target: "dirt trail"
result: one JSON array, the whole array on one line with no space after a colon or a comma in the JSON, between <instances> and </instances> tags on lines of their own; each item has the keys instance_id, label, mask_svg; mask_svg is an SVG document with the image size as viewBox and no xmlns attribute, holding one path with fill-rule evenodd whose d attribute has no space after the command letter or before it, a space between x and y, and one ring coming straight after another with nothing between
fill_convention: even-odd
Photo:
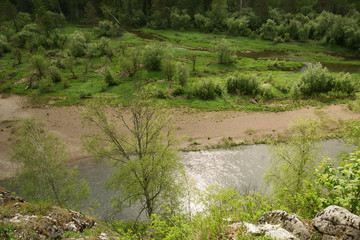
<instances>
[{"instance_id":1,"label":"dirt trail","mask_svg":"<svg viewBox=\"0 0 360 240\"><path fill-rule=\"evenodd\" d=\"M298 110L277 113L228 111L224 112L206 112L189 109L172 109L174 119L177 126L175 133L177 137L187 136L180 147L185 148L195 142L199 143L202 148L216 144L222 141L222 139L231 137L236 142L263 135L282 132L288 127L290 122L301 117L317 117L315 108L311 107ZM26 107L26 98L19 96L12 96L4 98L0 98L0 180L12 176L16 168L9 163L9 156L11 152L11 135L16 124L16 120L26 116L31 116L44 120L48 129L58 135L61 140L65 141L72 160L86 157L87 153L82 148L81 135L90 130L83 127L81 121L81 113L84 107L56 107L34 108ZM320 109L334 120L360 118L360 114L350 112L345 105L334 105Z\"/></svg>"}]
</instances>

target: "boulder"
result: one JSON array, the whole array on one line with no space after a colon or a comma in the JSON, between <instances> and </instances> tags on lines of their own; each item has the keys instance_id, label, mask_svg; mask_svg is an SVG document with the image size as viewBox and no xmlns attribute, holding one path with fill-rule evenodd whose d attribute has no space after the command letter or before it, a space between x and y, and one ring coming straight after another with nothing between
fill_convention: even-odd
<instances>
[{"instance_id":1,"label":"boulder","mask_svg":"<svg viewBox=\"0 0 360 240\"><path fill-rule=\"evenodd\" d=\"M230 239L237 239L237 234L241 229L241 232L245 231L248 234L258 236L265 236L273 238L279 240L297 240L298 238L291 233L284 229L280 227L280 225L261 224L257 225L251 223L245 222L237 222L227 227L227 238Z\"/></svg>"},{"instance_id":2,"label":"boulder","mask_svg":"<svg viewBox=\"0 0 360 240\"><path fill-rule=\"evenodd\" d=\"M316 230L323 234L323 240L337 240L341 239L352 240L356 240L360 239L360 217L339 206L332 205L321 211L317 214L313 220L312 224Z\"/></svg>"},{"instance_id":3,"label":"boulder","mask_svg":"<svg viewBox=\"0 0 360 240\"><path fill-rule=\"evenodd\" d=\"M310 231L311 227L302 220L298 215L294 214L290 214L284 211L277 210L272 212L263 214L261 218L258 220L258 224L263 224L267 223L270 224L280 224L280 226L289 232L290 232L299 238L299 239L304 240L310 239L311 235Z\"/></svg>"}]
</instances>

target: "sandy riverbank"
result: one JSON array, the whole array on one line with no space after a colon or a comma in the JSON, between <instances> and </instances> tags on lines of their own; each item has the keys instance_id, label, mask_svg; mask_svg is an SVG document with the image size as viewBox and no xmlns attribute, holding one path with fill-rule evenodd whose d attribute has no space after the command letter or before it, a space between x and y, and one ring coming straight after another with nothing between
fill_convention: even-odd
<instances>
[{"instance_id":1,"label":"sandy riverbank","mask_svg":"<svg viewBox=\"0 0 360 240\"><path fill-rule=\"evenodd\" d=\"M233 141L237 142L270 134L279 133L283 132L289 125L291 121L301 117L317 117L316 110L314 107L277 113L228 111L224 112L207 112L190 109L172 109L173 116L176 124L176 130L175 135L178 137L187 136L180 147L187 148L193 143L198 142L198 147L203 148L221 143L224 138L228 139L230 136ZM72 106L70 107L52 107L36 108L28 107L26 97L17 96L13 95L8 97L0 97L0 180L12 176L16 168L9 163L9 156L11 153L11 135L16 125L16 120L29 116L41 119L46 123L48 129L58 135L61 140L65 141L72 160L75 160L89 155L82 149L81 135L91 130L82 126L81 115L83 107ZM360 114L351 112L347 109L345 105L332 105L321 109L330 118L336 121L356 118L360 118Z\"/></svg>"}]
</instances>

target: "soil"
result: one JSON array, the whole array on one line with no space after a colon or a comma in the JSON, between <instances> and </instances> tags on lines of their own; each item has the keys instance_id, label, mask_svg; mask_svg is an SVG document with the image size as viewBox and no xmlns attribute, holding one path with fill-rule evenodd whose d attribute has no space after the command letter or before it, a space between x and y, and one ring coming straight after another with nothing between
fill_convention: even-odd
<instances>
[{"instance_id":1,"label":"soil","mask_svg":"<svg viewBox=\"0 0 360 240\"><path fill-rule=\"evenodd\" d=\"M302 117L317 117L319 110L314 107L310 107L297 110L277 113L229 111L221 112L212 111L208 112L186 108L171 109L176 125L176 137L185 137L180 148L190 148L195 145L201 149L221 143L226 139L230 139L235 142L248 141L252 139L260 139L265 136L271 134L283 133L292 121ZM14 175L16 171L16 167L9 162L11 151L11 136L15 129L19 119L23 117L32 117L41 119L45 122L48 129L58 135L60 139L66 142L69 153L73 162L89 156L82 147L81 136L92 129L82 126L81 112L84 110L84 107L73 106L69 107L56 107L48 106L41 108L33 108L28 106L26 97L14 95L5 97L0 95L0 180L8 178ZM320 109L324 114L335 121L360 118L360 113L356 113L349 111L345 105L333 105Z\"/></svg>"}]
</instances>

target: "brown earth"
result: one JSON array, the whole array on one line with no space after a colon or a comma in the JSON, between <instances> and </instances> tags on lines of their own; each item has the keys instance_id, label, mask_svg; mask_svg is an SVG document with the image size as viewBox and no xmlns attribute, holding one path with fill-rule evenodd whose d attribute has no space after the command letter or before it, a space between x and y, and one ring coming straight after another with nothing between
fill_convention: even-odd
<instances>
[{"instance_id":1,"label":"brown earth","mask_svg":"<svg viewBox=\"0 0 360 240\"><path fill-rule=\"evenodd\" d=\"M208 112L185 108L173 109L172 111L175 122L177 126L175 133L177 137L187 136L180 147L185 148L191 148L195 141L198 148L204 148L215 145L230 137L234 142L247 141L258 138L259 139L267 135L281 133L288 128L289 124L294 120L301 117L317 117L319 110L313 107L278 113L230 111L220 112L212 111ZM9 156L11 153L11 136L17 123L16 120L26 116L30 116L41 119L46 123L48 129L58 135L61 140L65 141L72 160L88 157L88 155L82 148L81 135L91 130L82 126L81 115L83 107L72 106L70 107L50 107L36 108L28 107L26 98L19 96L13 95L6 97L0 97L0 180L13 176L16 169L9 161ZM349 111L345 105L332 105L321 109L329 118L336 121L349 119L360 118L360 114Z\"/></svg>"}]
</instances>

